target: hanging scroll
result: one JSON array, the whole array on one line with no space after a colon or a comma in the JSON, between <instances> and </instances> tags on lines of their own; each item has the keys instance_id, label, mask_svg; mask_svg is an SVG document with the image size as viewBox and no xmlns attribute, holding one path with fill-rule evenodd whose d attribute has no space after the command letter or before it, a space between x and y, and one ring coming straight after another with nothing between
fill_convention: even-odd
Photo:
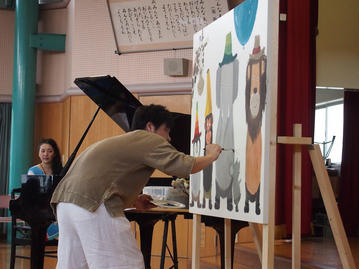
<instances>
[{"instance_id":1,"label":"hanging scroll","mask_svg":"<svg viewBox=\"0 0 359 269\"><path fill-rule=\"evenodd\" d=\"M187 48L192 48L193 34L223 15L228 11L228 5L226 0L107 0L109 10L117 47L118 54L129 52L176 49Z\"/></svg>"}]
</instances>

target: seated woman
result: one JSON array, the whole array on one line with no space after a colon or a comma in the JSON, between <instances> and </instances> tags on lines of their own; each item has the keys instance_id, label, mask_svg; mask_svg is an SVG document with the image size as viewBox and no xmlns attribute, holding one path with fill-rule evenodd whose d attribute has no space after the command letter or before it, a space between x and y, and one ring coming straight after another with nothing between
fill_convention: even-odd
<instances>
[{"instance_id":1,"label":"seated woman","mask_svg":"<svg viewBox=\"0 0 359 269\"><path fill-rule=\"evenodd\" d=\"M42 162L28 169L28 175L59 175L63 167L61 161L60 153L58 147L56 143L53 139L49 138L45 138L40 140L38 148L39 152L38 155L41 161ZM52 223L47 230L47 240L57 239L58 235L58 227L57 223Z\"/></svg>"},{"instance_id":2,"label":"seated woman","mask_svg":"<svg viewBox=\"0 0 359 269\"><path fill-rule=\"evenodd\" d=\"M28 169L28 175L59 175L63 167L61 161L60 153L58 147L56 143L53 139L49 138L45 138L40 140L38 148L39 152L39 157L42 162Z\"/></svg>"}]
</instances>

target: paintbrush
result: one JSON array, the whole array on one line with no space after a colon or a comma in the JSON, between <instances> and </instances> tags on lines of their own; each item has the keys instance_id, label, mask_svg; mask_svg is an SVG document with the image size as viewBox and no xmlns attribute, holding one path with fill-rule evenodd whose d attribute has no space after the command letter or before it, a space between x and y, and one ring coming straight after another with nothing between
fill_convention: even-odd
<instances>
[{"instance_id":1,"label":"paintbrush","mask_svg":"<svg viewBox=\"0 0 359 269\"><path fill-rule=\"evenodd\" d=\"M232 152L236 151L234 149L226 148L222 148L222 151L234 151ZM205 148L202 149L205 150Z\"/></svg>"},{"instance_id":2,"label":"paintbrush","mask_svg":"<svg viewBox=\"0 0 359 269\"><path fill-rule=\"evenodd\" d=\"M236 150L229 148L222 148L222 151L233 151L234 152Z\"/></svg>"}]
</instances>

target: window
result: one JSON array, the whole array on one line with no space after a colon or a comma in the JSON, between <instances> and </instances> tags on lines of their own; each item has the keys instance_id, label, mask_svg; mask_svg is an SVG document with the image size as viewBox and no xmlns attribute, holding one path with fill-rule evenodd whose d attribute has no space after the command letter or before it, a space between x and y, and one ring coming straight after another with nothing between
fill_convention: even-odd
<instances>
[{"instance_id":1,"label":"window","mask_svg":"<svg viewBox=\"0 0 359 269\"><path fill-rule=\"evenodd\" d=\"M336 100L319 104L317 104L316 109L315 116L315 120L314 141L320 145L323 155L326 159L330 159L332 163L341 163L342 153L343 129L343 99L338 99ZM334 138L334 142L332 142Z\"/></svg>"}]
</instances>

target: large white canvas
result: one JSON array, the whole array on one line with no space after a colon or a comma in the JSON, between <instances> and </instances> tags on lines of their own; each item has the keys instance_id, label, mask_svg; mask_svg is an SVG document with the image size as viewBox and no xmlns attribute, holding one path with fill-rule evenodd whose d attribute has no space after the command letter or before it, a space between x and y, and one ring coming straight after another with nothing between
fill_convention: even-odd
<instances>
[{"instance_id":1,"label":"large white canvas","mask_svg":"<svg viewBox=\"0 0 359 269\"><path fill-rule=\"evenodd\" d=\"M267 224L268 218L269 147L270 102L267 87L267 50L268 0L246 0L229 12L194 35L193 42L193 85L191 135L191 154L195 156L203 156L205 152L204 148L207 143L216 143L221 145L224 149L216 162L210 167L199 173L190 176L190 212L194 213ZM212 138L209 132L212 126Z\"/></svg>"}]
</instances>

